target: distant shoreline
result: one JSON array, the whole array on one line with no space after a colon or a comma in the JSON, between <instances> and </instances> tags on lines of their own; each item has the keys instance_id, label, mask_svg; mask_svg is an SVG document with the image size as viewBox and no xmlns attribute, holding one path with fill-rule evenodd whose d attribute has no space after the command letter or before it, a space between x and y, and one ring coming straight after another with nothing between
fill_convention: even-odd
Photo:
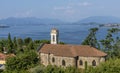
<instances>
[{"instance_id":1,"label":"distant shoreline","mask_svg":"<svg viewBox=\"0 0 120 73\"><path fill-rule=\"evenodd\" d=\"M11 26L0 26L0 28L9 28Z\"/></svg>"}]
</instances>

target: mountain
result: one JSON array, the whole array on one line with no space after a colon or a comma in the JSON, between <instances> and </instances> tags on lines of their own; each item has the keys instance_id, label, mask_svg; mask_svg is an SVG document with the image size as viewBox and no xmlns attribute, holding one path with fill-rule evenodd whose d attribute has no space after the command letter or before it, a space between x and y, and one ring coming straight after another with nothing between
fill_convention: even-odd
<instances>
[{"instance_id":1,"label":"mountain","mask_svg":"<svg viewBox=\"0 0 120 73\"><path fill-rule=\"evenodd\" d=\"M78 24L83 24L84 22L85 25L90 24L96 24L94 25L98 24L102 24L113 23L120 23L120 18L115 17L111 16L93 16L86 18L74 23L70 23L64 22L60 20L56 19L52 19L44 18L44 19L33 17L22 17L24 18L10 17L5 19L1 19L0 22L0 26L1 24L6 26L7 24L7 26L18 25L16 26L23 25L37 25L52 24L73 24L71 25Z\"/></svg>"},{"instance_id":2,"label":"mountain","mask_svg":"<svg viewBox=\"0 0 120 73\"><path fill-rule=\"evenodd\" d=\"M28 17L20 18L12 17L8 17L10 18L2 19L0 20L0 24L11 25L33 25L46 24L63 24L66 23L62 21L57 19L50 19L46 18L42 19L34 17Z\"/></svg>"},{"instance_id":3,"label":"mountain","mask_svg":"<svg viewBox=\"0 0 120 73\"><path fill-rule=\"evenodd\" d=\"M76 23L76 24L85 23L99 23L103 24L110 23L120 23L120 18L111 16L92 16L81 20L77 22Z\"/></svg>"}]
</instances>

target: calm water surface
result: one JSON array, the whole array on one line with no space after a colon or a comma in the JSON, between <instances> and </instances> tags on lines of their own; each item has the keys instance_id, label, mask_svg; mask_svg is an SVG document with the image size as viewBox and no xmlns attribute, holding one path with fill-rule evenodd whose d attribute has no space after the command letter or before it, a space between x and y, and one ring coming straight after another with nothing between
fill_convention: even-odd
<instances>
[{"instance_id":1,"label":"calm water surface","mask_svg":"<svg viewBox=\"0 0 120 73\"><path fill-rule=\"evenodd\" d=\"M11 34L12 37L16 36L17 38L21 37L20 38L32 37L31 38L35 40L35 39L39 39L40 40L45 39L50 40L50 33L51 29L55 27L56 28L59 30L59 41L62 41L69 44L80 44L85 38L89 32L88 31L89 29L94 27L98 27L99 26L91 25L35 25L37 26L33 25L29 25L31 26L23 25L25 26L10 26L10 28L0 28L0 36L1 40L3 38L7 38L8 34L8 33L12 33ZM98 39L102 39L105 35L104 35L106 32L107 28L100 28L100 31L98 31L97 36Z\"/></svg>"}]
</instances>

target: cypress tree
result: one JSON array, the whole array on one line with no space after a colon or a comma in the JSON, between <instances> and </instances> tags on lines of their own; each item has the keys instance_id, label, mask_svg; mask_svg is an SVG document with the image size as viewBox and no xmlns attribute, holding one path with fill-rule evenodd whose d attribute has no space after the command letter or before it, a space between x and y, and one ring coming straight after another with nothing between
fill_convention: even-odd
<instances>
[{"instance_id":1,"label":"cypress tree","mask_svg":"<svg viewBox=\"0 0 120 73\"><path fill-rule=\"evenodd\" d=\"M12 53L13 51L13 46L14 48L13 43L13 41L12 43L10 32L8 35L8 46L7 44L8 53Z\"/></svg>"}]
</instances>

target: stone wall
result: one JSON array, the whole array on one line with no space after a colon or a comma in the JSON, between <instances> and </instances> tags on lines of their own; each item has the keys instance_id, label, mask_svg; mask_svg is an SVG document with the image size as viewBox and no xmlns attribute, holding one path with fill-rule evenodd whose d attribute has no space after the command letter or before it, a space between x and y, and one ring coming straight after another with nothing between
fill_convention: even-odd
<instances>
[{"instance_id":1,"label":"stone wall","mask_svg":"<svg viewBox=\"0 0 120 73\"><path fill-rule=\"evenodd\" d=\"M100 63L105 61L105 58L104 57L81 57L80 55L78 58L73 58L73 57L61 57L61 56L54 56L53 54L44 54L44 53L40 53L41 63L46 66L50 64L50 65L56 65L56 66L67 67L67 66L75 66L79 68L84 68L85 67L85 62L87 62L87 64L88 66L92 66L92 62L95 61L95 63L96 65L95 66L99 65ZM65 65L62 64L63 59L65 61ZM82 65L80 65L80 60L82 61ZM54 59L53 59L54 58ZM77 62L77 63L76 63ZM77 65L77 66L76 65Z\"/></svg>"},{"instance_id":2,"label":"stone wall","mask_svg":"<svg viewBox=\"0 0 120 73\"><path fill-rule=\"evenodd\" d=\"M81 57L79 56L77 63L78 68L84 68L85 67L85 63L86 61L88 66L93 66L92 62L93 63L94 60L96 64L96 66L100 64L101 62L105 62L105 58L103 57ZM83 65L80 65L80 59L82 61Z\"/></svg>"},{"instance_id":3,"label":"stone wall","mask_svg":"<svg viewBox=\"0 0 120 73\"><path fill-rule=\"evenodd\" d=\"M46 66L50 64L53 65L60 66L63 67L61 66L65 67L70 66L75 66L75 59L72 57L67 57L55 56L52 54L48 54L40 53L41 63ZM65 61L65 65L62 64L63 59ZM53 60L54 57L54 62Z\"/></svg>"},{"instance_id":4,"label":"stone wall","mask_svg":"<svg viewBox=\"0 0 120 73\"><path fill-rule=\"evenodd\" d=\"M48 54L40 53L39 54L41 64L45 65L46 67L48 64Z\"/></svg>"}]
</instances>

